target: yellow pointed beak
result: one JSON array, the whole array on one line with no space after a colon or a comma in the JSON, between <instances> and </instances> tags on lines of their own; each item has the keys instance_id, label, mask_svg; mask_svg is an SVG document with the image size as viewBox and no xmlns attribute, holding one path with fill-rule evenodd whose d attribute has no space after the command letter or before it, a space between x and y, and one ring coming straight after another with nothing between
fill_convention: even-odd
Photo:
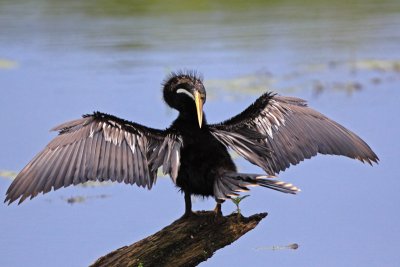
<instances>
[{"instance_id":1,"label":"yellow pointed beak","mask_svg":"<svg viewBox=\"0 0 400 267\"><path fill-rule=\"evenodd\" d=\"M199 124L200 129L202 125L203 113L203 102L200 93L197 91L195 91L194 94L195 102L197 113L198 120Z\"/></svg>"}]
</instances>

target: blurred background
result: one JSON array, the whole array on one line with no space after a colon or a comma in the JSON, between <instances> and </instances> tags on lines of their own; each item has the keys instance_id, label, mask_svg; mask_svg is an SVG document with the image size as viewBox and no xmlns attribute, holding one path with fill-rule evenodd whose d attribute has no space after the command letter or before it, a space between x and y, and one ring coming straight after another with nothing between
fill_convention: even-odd
<instances>
[{"instance_id":1,"label":"blurred background","mask_svg":"<svg viewBox=\"0 0 400 267\"><path fill-rule=\"evenodd\" d=\"M166 108L161 95L161 82L169 72L184 69L195 69L204 75L208 99L204 108L209 122L219 122L239 113L266 90L307 99L310 105L358 134L371 146L381 159L380 164L372 167L343 157L318 156L280 174L280 179L292 182L303 190L296 197L255 187L241 205L242 213L247 216L259 212L268 212L269 216L255 229L233 244L221 250L200 266L398 266L400 259L398 249L400 238L399 192L400 176L396 167L399 154L400 74L400 4L399 0L331 1L146 1L109 0L87 1L20 1L0 0L0 199L4 198L12 177L56 135L47 131L57 124L97 110L157 128L167 128L177 113ZM19 206L0 204L0 266L86 266L108 252L141 239L159 230L181 216L184 209L183 197L167 177L161 177L151 192L135 186L107 184L71 187L40 196ZM214 200L195 199L194 209L213 209ZM262 172L257 168L237 158L240 171ZM273 250L271 246L284 246L292 243L300 244L298 249ZM227 201L223 206L224 215L233 212L236 206Z\"/></svg>"}]
</instances>

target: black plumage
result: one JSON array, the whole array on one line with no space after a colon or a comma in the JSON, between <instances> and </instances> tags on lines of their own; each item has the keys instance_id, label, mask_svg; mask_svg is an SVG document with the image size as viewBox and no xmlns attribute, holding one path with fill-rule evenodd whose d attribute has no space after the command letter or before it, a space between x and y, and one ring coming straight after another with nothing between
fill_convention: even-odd
<instances>
[{"instance_id":1,"label":"black plumage","mask_svg":"<svg viewBox=\"0 0 400 267\"><path fill-rule=\"evenodd\" d=\"M185 193L186 215L192 214L190 195L213 196L217 202L216 212L220 213L221 203L226 199L248 190L248 186L257 185L288 193L295 193L300 190L291 184L275 180L271 177L289 167L318 154L342 155L372 164L377 163L379 159L366 143L354 133L307 106L304 100L292 97L285 97L266 92L240 114L224 122L217 124L208 124L203 114L203 105L206 100L206 92L201 78L193 72L180 72L169 75L163 85L164 99L169 106L179 111L179 115L169 128L163 130L153 129L103 113L95 112L80 119L61 124L53 129L59 133L17 176L7 191L5 202L11 203L19 198L20 203L41 193L89 181L105 181L109 180L151 188L156 181L158 168L162 168L162 172L169 175L174 183ZM264 170L268 175L238 173L235 165L228 152L228 148Z\"/></svg>"}]
</instances>

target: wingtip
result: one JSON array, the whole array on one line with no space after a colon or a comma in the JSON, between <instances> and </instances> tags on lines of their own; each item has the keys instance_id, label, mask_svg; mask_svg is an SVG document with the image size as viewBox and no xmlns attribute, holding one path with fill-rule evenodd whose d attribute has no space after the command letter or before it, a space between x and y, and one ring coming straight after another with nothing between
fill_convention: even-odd
<instances>
[{"instance_id":1,"label":"wingtip","mask_svg":"<svg viewBox=\"0 0 400 267\"><path fill-rule=\"evenodd\" d=\"M375 164L379 164L380 160L378 156L376 154L375 156L372 160Z\"/></svg>"},{"instance_id":2,"label":"wingtip","mask_svg":"<svg viewBox=\"0 0 400 267\"><path fill-rule=\"evenodd\" d=\"M16 200L11 198L7 195L4 201L4 203L8 206L14 202Z\"/></svg>"},{"instance_id":3,"label":"wingtip","mask_svg":"<svg viewBox=\"0 0 400 267\"><path fill-rule=\"evenodd\" d=\"M15 194L11 193L6 193L6 199L5 197L4 203L8 206L10 205L19 199L17 205L19 205L30 195L20 195L16 196Z\"/></svg>"},{"instance_id":4,"label":"wingtip","mask_svg":"<svg viewBox=\"0 0 400 267\"><path fill-rule=\"evenodd\" d=\"M379 158L373 151L369 151L371 152L367 155L358 156L354 156L353 158L360 161L365 164L367 163L368 164L371 166L373 166L375 164L379 164L380 159Z\"/></svg>"},{"instance_id":5,"label":"wingtip","mask_svg":"<svg viewBox=\"0 0 400 267\"><path fill-rule=\"evenodd\" d=\"M366 162L371 166L375 165L374 164L378 165L380 160L375 154L373 157L371 157L360 159L359 160L364 163Z\"/></svg>"}]
</instances>

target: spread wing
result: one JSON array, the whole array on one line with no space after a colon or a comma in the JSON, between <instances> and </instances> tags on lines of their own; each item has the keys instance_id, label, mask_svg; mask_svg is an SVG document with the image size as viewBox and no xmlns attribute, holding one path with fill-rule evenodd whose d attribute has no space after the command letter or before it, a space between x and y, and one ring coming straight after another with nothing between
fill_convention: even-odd
<instances>
[{"instance_id":1,"label":"spread wing","mask_svg":"<svg viewBox=\"0 0 400 267\"><path fill-rule=\"evenodd\" d=\"M371 164L379 160L377 156L365 142L355 134L339 124L307 106L306 101L298 98L278 96L270 93L265 93L244 111L233 118L219 124L209 125L212 134L221 142L252 163L264 169L267 173L272 175L284 170L291 165L296 165L302 160L310 158L318 153L324 154L341 155L356 159Z\"/></svg>"},{"instance_id":2,"label":"spread wing","mask_svg":"<svg viewBox=\"0 0 400 267\"><path fill-rule=\"evenodd\" d=\"M109 180L146 187L150 189L157 179L157 169L162 165L164 174L169 174L175 183L179 167L181 141L180 137L168 132L145 127L141 125L123 120L116 117L98 112L91 115L86 115L82 118L59 125L52 130L59 131L59 135L50 142L17 176L9 188L5 201L11 203L21 197L19 204L28 197L34 197L41 192L46 193L52 189L56 190L60 188L90 181L104 181Z\"/></svg>"}]
</instances>

